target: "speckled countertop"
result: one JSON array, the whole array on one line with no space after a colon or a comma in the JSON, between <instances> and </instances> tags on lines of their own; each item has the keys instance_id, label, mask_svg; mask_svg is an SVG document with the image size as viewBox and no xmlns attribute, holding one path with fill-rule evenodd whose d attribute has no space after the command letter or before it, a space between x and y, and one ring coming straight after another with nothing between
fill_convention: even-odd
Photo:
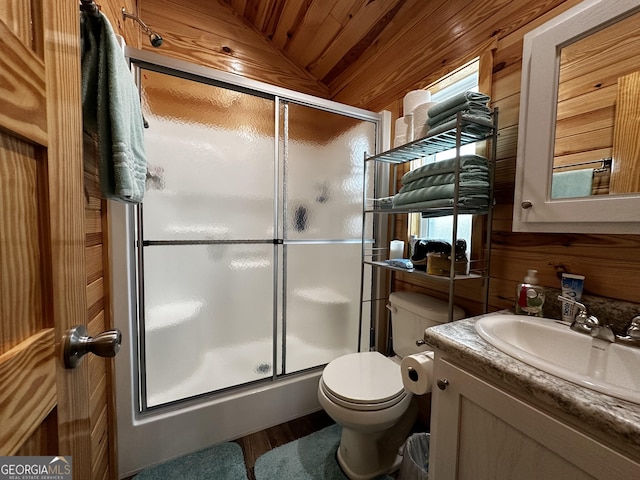
<instances>
[{"instance_id":1,"label":"speckled countertop","mask_svg":"<svg viewBox=\"0 0 640 480\"><path fill-rule=\"evenodd\" d=\"M476 321L485 316L513 313L506 310L441 325L427 329L425 333L425 341L462 365L472 366L472 370L504 383L520 393L523 398L534 398L538 404L560 412L572 418L575 424L584 424L589 430L601 432L616 444L640 458L640 405L590 390L559 378L524 363L502 352L487 342L477 334L474 325Z\"/></svg>"}]
</instances>

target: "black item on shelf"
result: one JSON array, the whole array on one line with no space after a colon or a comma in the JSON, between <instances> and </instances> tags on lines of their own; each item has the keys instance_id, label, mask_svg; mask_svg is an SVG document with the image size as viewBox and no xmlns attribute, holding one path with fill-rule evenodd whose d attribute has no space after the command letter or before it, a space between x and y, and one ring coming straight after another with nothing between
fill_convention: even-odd
<instances>
[{"instance_id":1,"label":"black item on shelf","mask_svg":"<svg viewBox=\"0 0 640 480\"><path fill-rule=\"evenodd\" d=\"M455 261L467 259L466 258L466 256L467 244L465 239L457 239L455 245Z\"/></svg>"},{"instance_id":2,"label":"black item on shelf","mask_svg":"<svg viewBox=\"0 0 640 480\"><path fill-rule=\"evenodd\" d=\"M435 240L421 239L416 241L413 255L410 257L415 269L426 271L427 269L427 257L429 253L434 253L441 254L447 258L450 258L452 247L449 242L441 240ZM455 261L462 261L466 260L466 252L467 244L464 239L458 239L455 244Z\"/></svg>"},{"instance_id":3,"label":"black item on shelf","mask_svg":"<svg viewBox=\"0 0 640 480\"><path fill-rule=\"evenodd\" d=\"M451 255L451 244L448 242L439 240L418 239L415 244L414 252L411 258L415 269L426 271L427 269L427 257L428 253L437 253L445 255Z\"/></svg>"}]
</instances>

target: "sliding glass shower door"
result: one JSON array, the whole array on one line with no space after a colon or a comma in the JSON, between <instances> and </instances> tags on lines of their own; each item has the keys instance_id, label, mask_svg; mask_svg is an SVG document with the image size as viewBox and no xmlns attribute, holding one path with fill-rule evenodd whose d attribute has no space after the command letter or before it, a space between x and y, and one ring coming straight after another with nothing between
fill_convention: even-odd
<instances>
[{"instance_id":1,"label":"sliding glass shower door","mask_svg":"<svg viewBox=\"0 0 640 480\"><path fill-rule=\"evenodd\" d=\"M145 118L150 127L146 132L146 146L149 165L148 188L143 206L139 210L140 303L142 310L142 380L146 393L146 408L234 386L273 375L273 341L277 255L274 239L276 198L274 185L277 181L274 100L143 68L140 81ZM251 358L240 364L241 353L251 351Z\"/></svg>"},{"instance_id":2,"label":"sliding glass shower door","mask_svg":"<svg viewBox=\"0 0 640 480\"><path fill-rule=\"evenodd\" d=\"M284 233L286 285L284 295L286 336L284 352L286 373L325 364L343 354L357 352L359 343L363 182L363 164L364 152L375 152L376 124L312 107L289 102L281 102L281 140L284 162Z\"/></svg>"},{"instance_id":3,"label":"sliding glass shower door","mask_svg":"<svg viewBox=\"0 0 640 480\"><path fill-rule=\"evenodd\" d=\"M139 73L144 116L149 126L145 136L149 168L145 201L137 211L138 358L141 410L151 408L253 382L269 380L327 363L341 354L357 351L362 334L360 294L364 152L375 152L376 123L297 103L275 96L171 71L140 68Z\"/></svg>"}]
</instances>

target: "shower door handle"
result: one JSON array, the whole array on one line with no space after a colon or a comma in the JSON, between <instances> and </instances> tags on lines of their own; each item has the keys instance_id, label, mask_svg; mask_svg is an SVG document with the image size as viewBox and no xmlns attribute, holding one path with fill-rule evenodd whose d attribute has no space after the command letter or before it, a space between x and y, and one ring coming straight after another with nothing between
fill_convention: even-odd
<instances>
[{"instance_id":1,"label":"shower door handle","mask_svg":"<svg viewBox=\"0 0 640 480\"><path fill-rule=\"evenodd\" d=\"M120 329L115 329L103 332L94 337L90 337L84 325L79 325L67 331L63 338L63 352L65 367L69 369L76 368L84 355L89 352L102 357L114 357L118 352L120 348L122 337Z\"/></svg>"}]
</instances>

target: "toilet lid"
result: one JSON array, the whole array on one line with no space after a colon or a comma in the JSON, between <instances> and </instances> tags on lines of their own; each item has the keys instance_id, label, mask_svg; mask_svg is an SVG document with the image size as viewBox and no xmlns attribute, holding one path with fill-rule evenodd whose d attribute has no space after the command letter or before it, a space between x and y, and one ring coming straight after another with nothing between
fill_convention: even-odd
<instances>
[{"instance_id":1,"label":"toilet lid","mask_svg":"<svg viewBox=\"0 0 640 480\"><path fill-rule=\"evenodd\" d=\"M395 404L404 398L406 394L402 381L400 367L397 363L377 352L361 352L343 356L331 361L325 368L322 375L322 381L326 390L334 396L358 408L358 405L369 408L375 405L384 404L385 408Z\"/></svg>"}]
</instances>

